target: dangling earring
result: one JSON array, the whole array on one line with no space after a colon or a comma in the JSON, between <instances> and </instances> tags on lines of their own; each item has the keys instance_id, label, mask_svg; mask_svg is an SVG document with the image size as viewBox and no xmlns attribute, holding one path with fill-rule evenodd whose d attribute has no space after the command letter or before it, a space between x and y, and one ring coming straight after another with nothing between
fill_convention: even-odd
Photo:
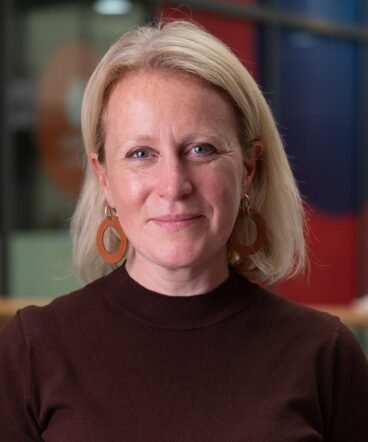
<instances>
[{"instance_id":1,"label":"dangling earring","mask_svg":"<svg viewBox=\"0 0 368 442\"><path fill-rule=\"evenodd\" d=\"M259 251L263 244L265 240L266 232L265 225L263 220L256 210L252 209L250 205L250 201L249 197L246 193L241 201L240 209L234 228L230 237L230 243L232 248L242 257L246 257L254 254ZM257 232L256 238L253 243L249 245L245 245L240 242L237 236L237 229L240 225L244 225L244 218L246 217L250 218L254 222L256 226Z\"/></svg>"},{"instance_id":2,"label":"dangling earring","mask_svg":"<svg viewBox=\"0 0 368 442\"><path fill-rule=\"evenodd\" d=\"M127 246L127 239L123 230L119 222L118 217L114 213L112 208L108 204L105 208L105 219L101 223L98 228L96 236L96 244L98 252L104 261L109 264L115 264L122 260L126 252ZM106 230L111 227L115 229L118 235L120 240L119 244L117 248L114 252L110 252L106 250L104 243L104 235Z\"/></svg>"}]
</instances>

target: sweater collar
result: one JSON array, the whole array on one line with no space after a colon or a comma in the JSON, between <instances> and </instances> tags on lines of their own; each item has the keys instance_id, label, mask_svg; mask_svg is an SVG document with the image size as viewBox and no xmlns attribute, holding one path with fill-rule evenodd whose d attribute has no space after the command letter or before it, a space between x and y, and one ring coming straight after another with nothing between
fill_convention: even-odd
<instances>
[{"instance_id":1,"label":"sweater collar","mask_svg":"<svg viewBox=\"0 0 368 442\"><path fill-rule=\"evenodd\" d=\"M130 277L123 265L106 277L109 295L115 304L154 327L172 329L190 329L203 328L224 320L237 312L246 306L258 287L238 274L231 267L227 280L213 290L204 294L188 296L170 296L154 292L142 286Z\"/></svg>"}]
</instances>

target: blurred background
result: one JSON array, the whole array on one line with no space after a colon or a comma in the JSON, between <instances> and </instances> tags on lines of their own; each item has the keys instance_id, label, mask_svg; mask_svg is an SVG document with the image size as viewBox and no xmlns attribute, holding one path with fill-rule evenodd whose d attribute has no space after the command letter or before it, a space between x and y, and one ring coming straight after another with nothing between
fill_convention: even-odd
<instances>
[{"instance_id":1,"label":"blurred background","mask_svg":"<svg viewBox=\"0 0 368 442\"><path fill-rule=\"evenodd\" d=\"M195 20L228 44L241 59L260 85L277 119L287 152L306 204L309 224L308 240L311 264L308 278L284 283L274 288L279 293L299 302L324 305L349 305L368 293L368 5L365 0L189 0L183 1L89 0L2 0L0 7L0 43L1 47L0 74L0 241L0 295L13 299L50 299L82 285L73 275L68 227L81 183L80 103L87 79L104 52L121 34L135 26L163 16Z\"/></svg>"}]
</instances>

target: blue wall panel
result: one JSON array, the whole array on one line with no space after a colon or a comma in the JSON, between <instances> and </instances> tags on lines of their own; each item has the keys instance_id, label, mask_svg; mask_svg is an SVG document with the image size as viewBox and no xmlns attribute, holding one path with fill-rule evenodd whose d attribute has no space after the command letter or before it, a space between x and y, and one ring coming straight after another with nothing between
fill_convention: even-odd
<instances>
[{"instance_id":1,"label":"blue wall panel","mask_svg":"<svg viewBox=\"0 0 368 442\"><path fill-rule=\"evenodd\" d=\"M334 213L348 213L356 208L355 170L355 95L354 91L355 79L356 50L354 44L313 36L307 33L287 31L282 33L281 42L281 92L280 121L288 152L295 167L296 176L300 184L300 188L309 203L325 212Z\"/></svg>"},{"instance_id":2,"label":"blue wall panel","mask_svg":"<svg viewBox=\"0 0 368 442\"><path fill-rule=\"evenodd\" d=\"M286 9L291 12L297 13L301 13L304 15L343 22L348 23L353 23L358 15L358 10L357 6L360 0L279 0L278 3L279 6Z\"/></svg>"}]
</instances>

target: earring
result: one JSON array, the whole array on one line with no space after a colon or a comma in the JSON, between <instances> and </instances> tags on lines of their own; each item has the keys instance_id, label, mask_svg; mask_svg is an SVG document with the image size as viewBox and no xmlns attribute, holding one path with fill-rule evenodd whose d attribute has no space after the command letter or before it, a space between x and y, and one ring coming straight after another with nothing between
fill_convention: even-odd
<instances>
[{"instance_id":1,"label":"earring","mask_svg":"<svg viewBox=\"0 0 368 442\"><path fill-rule=\"evenodd\" d=\"M108 204L105 208L105 219L101 223L98 228L96 236L96 244L98 252L104 261L109 264L115 264L119 262L124 256L126 252L127 246L127 239L123 230L119 222L118 217L114 213L112 208ZM106 250L104 243L104 235L106 230L111 227L117 232L120 240L118 247L114 252L110 252Z\"/></svg>"},{"instance_id":2,"label":"earring","mask_svg":"<svg viewBox=\"0 0 368 442\"><path fill-rule=\"evenodd\" d=\"M251 208L249 196L245 194L243 199L241 200L240 209L235 225L230 237L230 243L232 248L242 257L246 257L254 254L259 251L263 244L265 240L266 232L264 221L257 211ZM250 218L254 222L256 226L257 232L256 238L252 244L248 245L244 245L239 240L237 236L237 228L244 225L244 218L246 217Z\"/></svg>"}]
</instances>

